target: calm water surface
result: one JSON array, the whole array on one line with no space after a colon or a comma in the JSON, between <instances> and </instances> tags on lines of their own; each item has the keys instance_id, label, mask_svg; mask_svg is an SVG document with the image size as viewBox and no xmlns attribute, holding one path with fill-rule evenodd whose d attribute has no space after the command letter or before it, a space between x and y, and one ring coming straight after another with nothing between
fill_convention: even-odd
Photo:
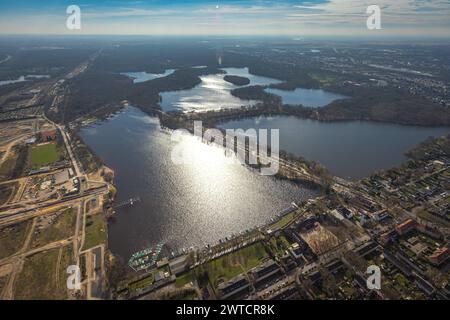
<instances>
[{"instance_id":1,"label":"calm water surface","mask_svg":"<svg viewBox=\"0 0 450 320\"><path fill-rule=\"evenodd\" d=\"M249 79L251 83L247 86L252 86L259 85L264 86L272 84L277 84L282 82L283 81L272 78L250 74L248 68L225 68L221 69L224 70L228 75L232 75L244 77Z\"/></svg>"},{"instance_id":2,"label":"calm water surface","mask_svg":"<svg viewBox=\"0 0 450 320\"><path fill-rule=\"evenodd\" d=\"M443 127L432 128L428 127L405 126L370 122L349 122L325 123L317 121L285 116L278 116L274 117L259 117L227 122L220 125L224 128L239 128L246 129L251 128L280 129L280 149L322 164L333 173L344 178L357 179L365 177L378 170L391 168L407 160L404 154L409 150L430 136L441 136L450 132L449 128Z\"/></svg>"},{"instance_id":3,"label":"calm water surface","mask_svg":"<svg viewBox=\"0 0 450 320\"><path fill-rule=\"evenodd\" d=\"M120 73L133 79L133 83L138 83L156 79L159 78L165 77L171 74L176 70L172 69L168 69L163 73L159 74L143 72L128 72Z\"/></svg>"},{"instance_id":4,"label":"calm water surface","mask_svg":"<svg viewBox=\"0 0 450 320\"><path fill-rule=\"evenodd\" d=\"M166 111L182 111L186 112L193 111L217 110L223 108L239 108L245 105L253 105L257 103L257 101L251 100L242 100L232 95L230 91L238 87L222 79L226 76L222 74L199 76L202 82L194 88L186 90L164 92L160 93L162 100L160 104L162 109Z\"/></svg>"},{"instance_id":5,"label":"calm water surface","mask_svg":"<svg viewBox=\"0 0 450 320\"><path fill-rule=\"evenodd\" d=\"M182 137L181 141L171 141L171 134L161 129L157 118L149 117L135 108L129 107L113 118L99 124L83 128L80 133L84 140L116 173L115 182L118 188L117 203L136 196L140 197L142 201L133 207L119 209L114 222L109 225L109 245L113 252L127 259L132 252L157 243L163 239L171 250L214 243L225 237L265 223L294 201L304 200L316 196L317 192L295 184L270 177L261 176L240 165L228 165L222 149L205 145L192 136ZM188 165L176 165L170 159L175 146L198 160Z\"/></svg>"},{"instance_id":6,"label":"calm water surface","mask_svg":"<svg viewBox=\"0 0 450 320\"><path fill-rule=\"evenodd\" d=\"M12 80L4 80L0 81L0 86L6 85L28 81L34 79L44 79L51 77L48 75L27 75L25 76L21 76L16 79Z\"/></svg>"},{"instance_id":7,"label":"calm water surface","mask_svg":"<svg viewBox=\"0 0 450 320\"><path fill-rule=\"evenodd\" d=\"M202 82L194 88L187 90L165 92L161 93L162 100L161 105L162 109L168 111L178 110L179 111L194 111L215 110L223 108L239 108L243 106L255 105L258 101L252 100L243 100L232 95L231 90L241 87L230 83L224 80L224 75L234 75L248 78L250 82L249 86L258 85L269 85L275 83L280 83L280 81L275 79L250 74L248 68L224 68L225 74L220 74L201 76Z\"/></svg>"},{"instance_id":8,"label":"calm water surface","mask_svg":"<svg viewBox=\"0 0 450 320\"><path fill-rule=\"evenodd\" d=\"M267 88L265 91L276 95L281 97L284 104L295 105L303 105L307 107L323 107L336 100L347 98L346 96L341 95L325 91L321 89L309 89L297 88L292 91Z\"/></svg>"},{"instance_id":9,"label":"calm water surface","mask_svg":"<svg viewBox=\"0 0 450 320\"><path fill-rule=\"evenodd\" d=\"M248 106L255 105L259 101L251 100L243 100L232 95L231 90L241 87L232 84L224 80L225 74L215 74L215 75L200 76L202 82L194 88L186 90L165 92L161 93L162 101L160 104L163 110L168 111L185 111L183 112L196 111L215 110L223 108L239 108L243 106ZM312 90L299 88L293 91L287 91L267 88L266 91L280 96L285 104L300 104L317 107L323 106L337 99L343 98L343 96L331 93L321 90ZM249 86L259 85L264 86L281 83L282 81L276 79L250 74L248 68L223 68L227 75L234 75L248 78L250 82Z\"/></svg>"}]
</instances>

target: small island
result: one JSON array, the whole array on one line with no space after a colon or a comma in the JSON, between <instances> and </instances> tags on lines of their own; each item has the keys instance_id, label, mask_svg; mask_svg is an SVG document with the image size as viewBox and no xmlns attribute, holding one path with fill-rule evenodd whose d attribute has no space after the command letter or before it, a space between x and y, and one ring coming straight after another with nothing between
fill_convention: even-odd
<instances>
[{"instance_id":1,"label":"small island","mask_svg":"<svg viewBox=\"0 0 450 320\"><path fill-rule=\"evenodd\" d=\"M226 75L224 78L224 80L235 85L242 86L250 84L250 80L248 78L239 76L231 75Z\"/></svg>"}]
</instances>

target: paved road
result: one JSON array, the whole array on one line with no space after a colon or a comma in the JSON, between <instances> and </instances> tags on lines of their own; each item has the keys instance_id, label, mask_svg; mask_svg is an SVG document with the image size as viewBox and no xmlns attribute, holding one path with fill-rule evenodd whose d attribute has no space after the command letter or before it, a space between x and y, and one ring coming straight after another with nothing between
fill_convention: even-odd
<instances>
[{"instance_id":1,"label":"paved road","mask_svg":"<svg viewBox=\"0 0 450 320\"><path fill-rule=\"evenodd\" d=\"M54 122L49 119L44 115L43 114L44 119L49 122L57 128L60 132L65 144L72 164L75 170L76 176L78 177L82 177L84 173L83 173L78 164L75 157L70 144L69 141L69 137L65 130L64 126L58 124Z\"/></svg>"},{"instance_id":2,"label":"paved road","mask_svg":"<svg viewBox=\"0 0 450 320\"><path fill-rule=\"evenodd\" d=\"M21 208L16 211L5 213L0 215L0 225L8 224L16 220L22 220L30 218L30 217L40 215L38 211L41 209L48 208L54 206L60 205L69 204L75 201L78 201L85 198L90 196L103 194L108 192L108 186L92 189L86 191L81 194L75 196L69 197L56 201L48 202L27 208ZM24 215L27 213L32 213L28 215Z\"/></svg>"}]
</instances>

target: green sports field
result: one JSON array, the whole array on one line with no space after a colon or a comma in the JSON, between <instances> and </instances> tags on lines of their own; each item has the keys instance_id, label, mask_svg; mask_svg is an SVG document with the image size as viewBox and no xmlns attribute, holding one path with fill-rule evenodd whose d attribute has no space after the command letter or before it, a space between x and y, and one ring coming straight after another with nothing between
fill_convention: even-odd
<instances>
[{"instance_id":1,"label":"green sports field","mask_svg":"<svg viewBox=\"0 0 450 320\"><path fill-rule=\"evenodd\" d=\"M31 149L31 161L33 166L40 166L49 164L54 162L58 160L59 156L59 154L55 143L50 143L42 145L36 146Z\"/></svg>"}]
</instances>

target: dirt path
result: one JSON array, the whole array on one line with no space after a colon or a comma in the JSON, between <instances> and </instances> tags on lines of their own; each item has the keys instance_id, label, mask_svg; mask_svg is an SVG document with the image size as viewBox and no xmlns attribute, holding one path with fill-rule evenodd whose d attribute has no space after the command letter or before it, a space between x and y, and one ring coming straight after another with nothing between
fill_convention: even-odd
<instances>
[{"instance_id":1,"label":"dirt path","mask_svg":"<svg viewBox=\"0 0 450 320\"><path fill-rule=\"evenodd\" d=\"M11 265L11 270L7 285L4 289L3 296L2 298L6 300L12 300L14 297L14 284L17 277L20 273L24 263L24 259L20 256L28 249L33 234L36 223L36 219L34 219L30 227L26 238L22 247L16 254L20 255L17 257L13 257ZM12 257L9 257L5 259L9 259Z\"/></svg>"},{"instance_id":2,"label":"dirt path","mask_svg":"<svg viewBox=\"0 0 450 320\"><path fill-rule=\"evenodd\" d=\"M75 227L75 231L73 239L74 257L77 265L79 265L79 256L82 246L82 240L80 243L80 223L85 211L85 203L83 200L78 207L77 205L76 222ZM84 227L83 229L82 228L84 234Z\"/></svg>"},{"instance_id":3,"label":"dirt path","mask_svg":"<svg viewBox=\"0 0 450 320\"><path fill-rule=\"evenodd\" d=\"M12 202L13 202L13 197L14 199L18 191L17 184L14 184L12 188L11 194L10 194L8 198L2 205L6 205Z\"/></svg>"},{"instance_id":4,"label":"dirt path","mask_svg":"<svg viewBox=\"0 0 450 320\"><path fill-rule=\"evenodd\" d=\"M20 137L8 143L6 146L2 147L3 150L7 149L6 150L2 156L2 157L0 160L0 166L7 160L10 154L13 147L14 146L24 139L24 137L26 136L22 135Z\"/></svg>"},{"instance_id":5,"label":"dirt path","mask_svg":"<svg viewBox=\"0 0 450 320\"><path fill-rule=\"evenodd\" d=\"M23 264L23 260L19 260L11 264L12 268L12 270L9 277L8 282L4 290L2 299L7 300L12 300L14 297L14 284L17 276L20 272L22 270Z\"/></svg>"},{"instance_id":6,"label":"dirt path","mask_svg":"<svg viewBox=\"0 0 450 320\"><path fill-rule=\"evenodd\" d=\"M37 221L37 218L33 218L33 220L29 231L22 247L20 251L19 249L19 253L24 253L28 248L32 238Z\"/></svg>"},{"instance_id":7,"label":"dirt path","mask_svg":"<svg viewBox=\"0 0 450 320\"><path fill-rule=\"evenodd\" d=\"M12 200L11 198L10 201L6 203L16 203L20 201L25 190L27 183L27 179L25 179L17 182L19 186L17 189Z\"/></svg>"},{"instance_id":8,"label":"dirt path","mask_svg":"<svg viewBox=\"0 0 450 320\"><path fill-rule=\"evenodd\" d=\"M2 265L10 263L14 263L16 260L21 259L25 259L25 258L34 254L39 253L43 251L47 251L69 245L73 240L71 236L70 238L62 240L60 240L44 245L44 246L32 249L26 252L20 253L16 253L11 256L8 257L1 260L0 261L0 265Z\"/></svg>"},{"instance_id":9,"label":"dirt path","mask_svg":"<svg viewBox=\"0 0 450 320\"><path fill-rule=\"evenodd\" d=\"M55 274L56 288L59 289L60 285L59 279L60 275L59 273L61 260L62 259L63 247L60 247L59 249L58 258L57 260Z\"/></svg>"},{"instance_id":10,"label":"dirt path","mask_svg":"<svg viewBox=\"0 0 450 320\"><path fill-rule=\"evenodd\" d=\"M12 273L13 269L13 265L12 264L8 264L6 265L0 266L0 278L3 277L8 277L7 281L6 279L6 284L4 288L1 290L0 291L0 300L3 299L4 295L3 293L4 291L6 295L6 293L10 275Z\"/></svg>"}]
</instances>

